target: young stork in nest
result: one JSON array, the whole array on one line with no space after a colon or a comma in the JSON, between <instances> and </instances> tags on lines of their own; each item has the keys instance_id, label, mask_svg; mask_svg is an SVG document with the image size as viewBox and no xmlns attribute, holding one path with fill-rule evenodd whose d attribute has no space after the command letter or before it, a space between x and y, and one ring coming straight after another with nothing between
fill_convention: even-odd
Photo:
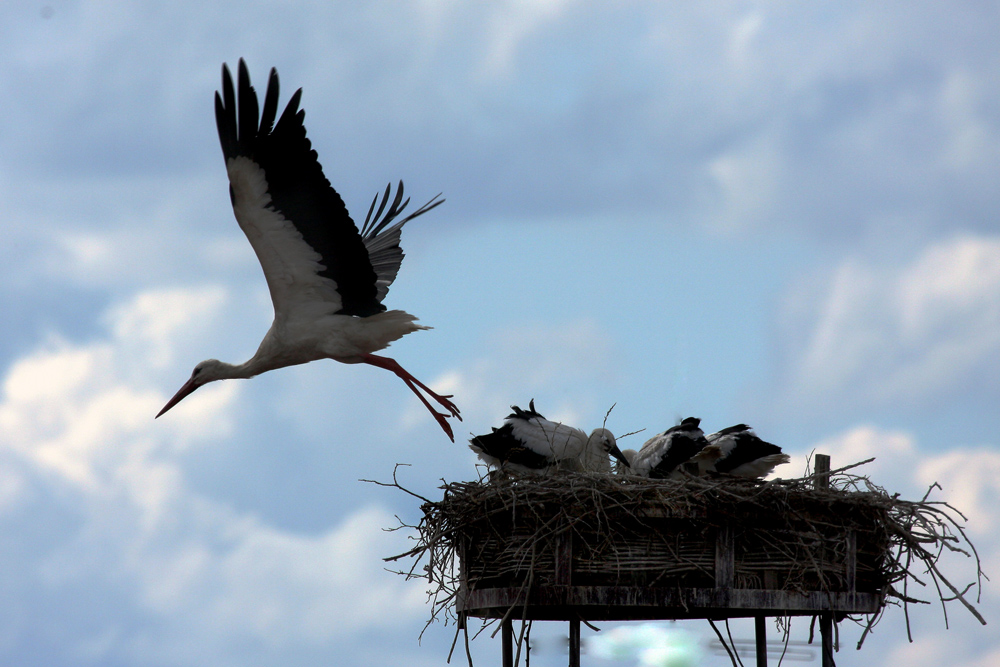
<instances>
[{"instance_id":1,"label":"young stork in nest","mask_svg":"<svg viewBox=\"0 0 1000 667\"><path fill-rule=\"evenodd\" d=\"M589 436L582 430L546 419L536 411L532 398L527 411L512 405L513 413L508 416L501 428L493 428L491 433L473 437L470 441L470 448L490 467L530 473L546 473L556 470L610 472L609 455L625 463L624 456L617 446L615 439L611 432L604 428L595 429Z\"/></svg>"},{"instance_id":2,"label":"young stork in nest","mask_svg":"<svg viewBox=\"0 0 1000 667\"><path fill-rule=\"evenodd\" d=\"M756 435L751 428L745 424L738 424L706 436L710 446L705 450L717 450L716 459L705 467L706 472L724 473L745 478L761 478L771 473L776 466L790 462L790 457L782 452L779 446L766 442Z\"/></svg>"},{"instance_id":3,"label":"young stork in nest","mask_svg":"<svg viewBox=\"0 0 1000 667\"><path fill-rule=\"evenodd\" d=\"M709 444L701 428L699 418L690 417L683 419L680 423L649 439L637 453L633 450L625 450L624 455L630 466L632 474L656 479L675 478L680 476L680 465L693 459L698 460L700 468L709 465L707 461L703 464L701 460L707 456L700 454ZM710 453L707 458L713 458Z\"/></svg>"}]
</instances>

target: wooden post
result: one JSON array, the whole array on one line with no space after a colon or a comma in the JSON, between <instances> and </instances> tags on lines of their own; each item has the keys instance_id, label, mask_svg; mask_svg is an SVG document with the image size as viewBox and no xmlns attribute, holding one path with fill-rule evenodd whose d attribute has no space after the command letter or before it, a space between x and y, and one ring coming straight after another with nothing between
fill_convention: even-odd
<instances>
[{"instance_id":1,"label":"wooden post","mask_svg":"<svg viewBox=\"0 0 1000 667\"><path fill-rule=\"evenodd\" d=\"M735 571L734 538L732 526L727 523L718 529L716 537L715 576L715 588L730 588L734 585Z\"/></svg>"},{"instance_id":2,"label":"wooden post","mask_svg":"<svg viewBox=\"0 0 1000 667\"><path fill-rule=\"evenodd\" d=\"M567 526L556 536L554 548L554 583L558 586L570 586L572 582L572 570L573 538L572 529ZM569 620L569 667L580 667L580 619Z\"/></svg>"},{"instance_id":3,"label":"wooden post","mask_svg":"<svg viewBox=\"0 0 1000 667\"><path fill-rule=\"evenodd\" d=\"M579 619L574 619L570 621L569 634L569 667L580 667L581 637L581 623Z\"/></svg>"},{"instance_id":4,"label":"wooden post","mask_svg":"<svg viewBox=\"0 0 1000 667\"><path fill-rule=\"evenodd\" d=\"M833 648L833 616L832 612L822 612L819 619L820 627L822 651L822 658L821 663L822 667L835 667Z\"/></svg>"},{"instance_id":5,"label":"wooden post","mask_svg":"<svg viewBox=\"0 0 1000 667\"><path fill-rule=\"evenodd\" d=\"M822 667L835 667L833 652L833 612L821 612L819 617L822 651ZM814 489L828 489L830 485L830 477L831 463L829 455L815 454L815 472L817 476L814 481ZM850 570L852 545L848 544L847 569ZM849 579L854 577L848 573Z\"/></svg>"},{"instance_id":6,"label":"wooden post","mask_svg":"<svg viewBox=\"0 0 1000 667\"><path fill-rule=\"evenodd\" d=\"M502 661L503 667L513 667L513 623L511 619L507 618L502 621Z\"/></svg>"},{"instance_id":7,"label":"wooden post","mask_svg":"<svg viewBox=\"0 0 1000 667\"><path fill-rule=\"evenodd\" d=\"M830 485L830 477L829 473L831 468L831 460L829 455L819 454L815 454L815 472L817 476L814 479L814 488L819 489L828 489Z\"/></svg>"},{"instance_id":8,"label":"wooden post","mask_svg":"<svg viewBox=\"0 0 1000 667\"><path fill-rule=\"evenodd\" d=\"M857 536L854 529L848 529L846 534L845 575L846 588L848 592L852 592L856 591L857 564Z\"/></svg>"},{"instance_id":9,"label":"wooden post","mask_svg":"<svg viewBox=\"0 0 1000 667\"><path fill-rule=\"evenodd\" d=\"M459 588L456 598L456 609L458 613L458 629L462 630L466 630L467 617L465 611L465 602L468 591L466 548L465 539L459 541L458 545L459 567L460 574L459 581Z\"/></svg>"},{"instance_id":10,"label":"wooden post","mask_svg":"<svg viewBox=\"0 0 1000 667\"><path fill-rule=\"evenodd\" d=\"M766 625L766 617L762 615L755 616L755 632L756 654L756 667L767 667Z\"/></svg>"},{"instance_id":11,"label":"wooden post","mask_svg":"<svg viewBox=\"0 0 1000 667\"><path fill-rule=\"evenodd\" d=\"M567 527L555 536L554 551L554 584L560 586L570 586L572 583L572 558L573 550L572 529Z\"/></svg>"}]
</instances>

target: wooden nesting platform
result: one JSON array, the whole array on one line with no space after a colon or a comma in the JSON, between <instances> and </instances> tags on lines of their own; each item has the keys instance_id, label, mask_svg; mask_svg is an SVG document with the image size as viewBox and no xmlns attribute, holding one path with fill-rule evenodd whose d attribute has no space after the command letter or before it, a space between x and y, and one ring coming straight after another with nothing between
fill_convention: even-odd
<instances>
[{"instance_id":1,"label":"wooden nesting platform","mask_svg":"<svg viewBox=\"0 0 1000 667\"><path fill-rule=\"evenodd\" d=\"M907 584L931 577L943 605L957 600L985 626L986 620L976 611L969 589L980 591L983 575L977 553L964 531L964 517L946 502L927 499L906 501L871 483L868 478L844 473L871 460L831 471L829 456L815 455L816 472L803 478L767 481L687 476L681 482L595 473L577 473L519 478L493 474L491 481L445 483L443 499L435 502L401 488L394 476L392 485L424 500L414 548L385 560L415 559L405 576L426 578L431 586L431 621L453 617L467 629L467 618L502 619L504 666L513 665L513 620L569 620L570 667L580 665L580 623L586 620L626 620L755 618L757 667L766 666L765 619L769 616L818 616L824 667L834 666L833 626L847 615L869 615L858 647L889 601L902 606L921 601L909 595ZM963 588L948 580L939 562L944 553L975 560L976 578Z\"/></svg>"},{"instance_id":2,"label":"wooden nesting platform","mask_svg":"<svg viewBox=\"0 0 1000 667\"><path fill-rule=\"evenodd\" d=\"M890 539L882 513L885 507L874 494L852 493L739 480L679 482L567 476L542 480L503 480L471 490L460 501L479 518L462 522L462 528L453 535L461 568L455 608L462 616L540 620L637 620L812 615L831 612L836 621L848 614L876 614L882 609L889 584Z\"/></svg>"},{"instance_id":3,"label":"wooden nesting platform","mask_svg":"<svg viewBox=\"0 0 1000 667\"><path fill-rule=\"evenodd\" d=\"M848 614L871 614L879 612L885 598L880 590L858 588L857 533L845 532L816 565L826 571L831 588L815 590L782 589L788 574L780 565L759 560L765 550L753 551L751 539L737 545L747 529L731 524L715 530L698 542L691 533L675 533L689 553L681 558L693 557L687 564L704 561L703 568L686 574L671 573L657 578L649 560L646 569L629 570L627 565L620 565L617 572L596 572L587 549L573 546L582 538L567 530L556 536L551 551L543 550L535 564L535 581L527 587L527 577L485 577L484 560L469 559L469 553L482 558L489 549L473 543L467 546L461 562L461 587L456 601L458 613L485 618L502 618L514 607L513 617L534 620L641 620L804 615L833 612L838 619ZM866 554L861 554L862 570L866 569ZM676 560L663 570L679 564Z\"/></svg>"}]
</instances>

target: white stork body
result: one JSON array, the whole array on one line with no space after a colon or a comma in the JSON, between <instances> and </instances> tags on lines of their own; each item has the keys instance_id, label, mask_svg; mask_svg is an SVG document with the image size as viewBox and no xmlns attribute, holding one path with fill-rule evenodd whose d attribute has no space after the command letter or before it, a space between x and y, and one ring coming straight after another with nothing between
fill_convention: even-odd
<instances>
[{"instance_id":1,"label":"white stork body","mask_svg":"<svg viewBox=\"0 0 1000 667\"><path fill-rule=\"evenodd\" d=\"M719 455L707 470L711 472L723 473L746 478L759 478L770 474L777 465L789 463L790 457L782 452L780 447L762 440L746 424L738 424L707 436L710 446L718 449Z\"/></svg>"},{"instance_id":2,"label":"white stork body","mask_svg":"<svg viewBox=\"0 0 1000 667\"><path fill-rule=\"evenodd\" d=\"M512 405L513 412L499 429L493 428L492 433L474 437L470 442L470 448L485 462L492 467L531 473L547 473L558 470L601 472L610 472L609 455L624 460L611 432L603 428L595 429L589 436L580 429L546 419L536 411L532 400L527 411Z\"/></svg>"},{"instance_id":3,"label":"white stork body","mask_svg":"<svg viewBox=\"0 0 1000 667\"><path fill-rule=\"evenodd\" d=\"M637 453L633 450L627 450L623 453L629 461L632 473L641 476L660 479L679 477L679 467L684 463L698 456L709 443L700 427L700 420L696 418L686 418L679 424L649 439Z\"/></svg>"},{"instance_id":4,"label":"white stork body","mask_svg":"<svg viewBox=\"0 0 1000 667\"><path fill-rule=\"evenodd\" d=\"M204 383L221 379L248 378L273 369L329 358L344 363L365 363L390 370L402 379L433 415L447 435L454 440L447 417L461 418L449 396L435 394L392 359L372 354L407 334L427 327L415 323L417 318L401 310L386 310L382 303L404 257L399 245L401 226L443 202L435 198L409 216L396 221L408 202L402 202L403 188L401 181L393 203L385 209L392 188L387 188L377 212L372 216L378 197L374 199L361 232L325 176L304 130L304 111L298 110L301 89L293 95L277 123L278 79L275 70L271 70L262 114L258 118L258 102L243 59L239 63L239 103L228 68L223 65L223 95L216 94L216 118L230 185L230 194L236 219L258 257L267 282L275 312L274 320L253 358L238 366L214 360L203 361L196 366L191 377L162 409L157 418ZM427 397L441 404L448 414L436 412Z\"/></svg>"}]
</instances>

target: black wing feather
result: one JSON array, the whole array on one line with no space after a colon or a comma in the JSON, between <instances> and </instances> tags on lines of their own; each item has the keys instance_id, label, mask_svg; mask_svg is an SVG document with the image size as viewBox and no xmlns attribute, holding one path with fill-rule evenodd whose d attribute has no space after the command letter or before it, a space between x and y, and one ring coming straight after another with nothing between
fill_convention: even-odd
<instances>
[{"instance_id":1,"label":"black wing feather","mask_svg":"<svg viewBox=\"0 0 1000 667\"><path fill-rule=\"evenodd\" d=\"M517 406L511 406L512 412L506 419L518 419L528 421L532 419L532 418L545 419L541 414L536 411L533 400L532 398L529 403L529 410L524 410Z\"/></svg>"},{"instance_id":2,"label":"black wing feather","mask_svg":"<svg viewBox=\"0 0 1000 667\"><path fill-rule=\"evenodd\" d=\"M709 443L700 429L700 418L688 417L679 424L664 431L669 438L669 448L658 464L650 470L650 477L662 479L668 477L674 470L697 454Z\"/></svg>"},{"instance_id":3,"label":"black wing feather","mask_svg":"<svg viewBox=\"0 0 1000 667\"><path fill-rule=\"evenodd\" d=\"M511 463L534 469L544 469L552 463L548 458L524 446L513 434L513 427L509 424L505 424L498 429L493 427L492 433L478 436L471 439L471 443L488 455L499 460L502 464Z\"/></svg>"},{"instance_id":4,"label":"black wing feather","mask_svg":"<svg viewBox=\"0 0 1000 667\"><path fill-rule=\"evenodd\" d=\"M276 117L279 91L279 84L276 69L272 68L270 71L263 109L257 135L269 135L273 129L274 122Z\"/></svg>"},{"instance_id":5,"label":"black wing feather","mask_svg":"<svg viewBox=\"0 0 1000 667\"><path fill-rule=\"evenodd\" d=\"M318 274L335 281L342 304L340 314L369 316L386 310L377 297L376 276L362 238L343 201L324 175L316 153L312 148L304 127L304 111L298 109L301 97L301 88L294 93L272 130L269 126L277 110L278 76L272 69L265 98L263 122L258 124L258 101L242 58L239 68L239 93L238 107L231 76L227 67L223 66L223 92L221 102L216 95L216 113L221 145L226 159L241 156L249 157L264 170L273 209L281 214L295 226L305 240L321 257L323 268Z\"/></svg>"},{"instance_id":6,"label":"black wing feather","mask_svg":"<svg viewBox=\"0 0 1000 667\"><path fill-rule=\"evenodd\" d=\"M728 473L742 465L770 455L782 453L781 447L765 441L751 431L745 430L731 435L736 441L735 445L729 456L715 462L715 471L722 473Z\"/></svg>"}]
</instances>

